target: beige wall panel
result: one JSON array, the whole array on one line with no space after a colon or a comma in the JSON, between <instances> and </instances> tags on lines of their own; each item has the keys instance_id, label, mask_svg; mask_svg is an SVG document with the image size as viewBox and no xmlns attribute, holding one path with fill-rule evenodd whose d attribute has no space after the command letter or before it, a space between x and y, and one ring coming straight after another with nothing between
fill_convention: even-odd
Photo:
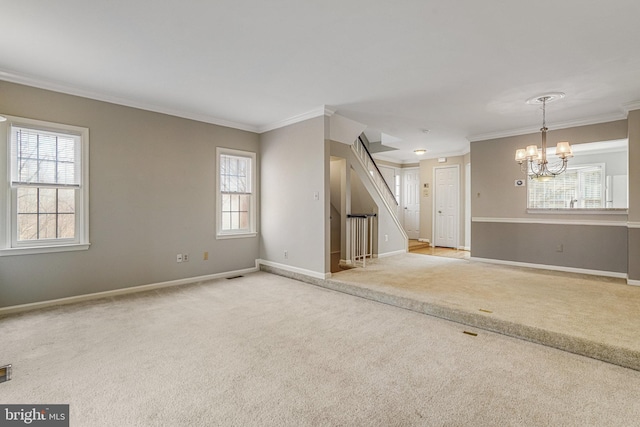
<instances>
[{"instance_id":1,"label":"beige wall panel","mask_svg":"<svg viewBox=\"0 0 640 427\"><path fill-rule=\"evenodd\" d=\"M330 270L329 254L330 234L329 212L330 206L330 176L328 150L325 154L325 129L324 117L318 117L261 134L261 232L260 257L265 260L282 264L320 274L324 274ZM286 249L288 258L283 255Z\"/></svg>"},{"instance_id":2,"label":"beige wall panel","mask_svg":"<svg viewBox=\"0 0 640 427\"><path fill-rule=\"evenodd\" d=\"M226 240L215 240L215 188L216 183L215 150L217 146L259 152L259 138L257 134L59 93L4 82L0 82L0 113L16 116L87 127L90 131L90 233L91 247L88 251L0 257L0 306L16 305L224 272L254 267L259 248L258 237ZM176 253L189 253L190 263L176 263ZM202 260L204 251L209 252L209 261Z\"/></svg>"}]
</instances>

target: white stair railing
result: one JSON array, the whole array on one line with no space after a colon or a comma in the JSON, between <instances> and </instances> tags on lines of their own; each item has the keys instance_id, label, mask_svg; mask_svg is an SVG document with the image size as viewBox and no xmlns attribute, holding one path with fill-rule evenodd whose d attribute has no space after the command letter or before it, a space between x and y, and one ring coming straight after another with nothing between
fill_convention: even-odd
<instances>
[{"instance_id":1,"label":"white stair railing","mask_svg":"<svg viewBox=\"0 0 640 427\"><path fill-rule=\"evenodd\" d=\"M354 151L364 167L368 171L371 178L390 210L395 214L398 203L393 192L389 187L386 181L382 175L375 162L362 140L359 137L352 146L353 151Z\"/></svg>"},{"instance_id":2,"label":"white stair railing","mask_svg":"<svg viewBox=\"0 0 640 427\"><path fill-rule=\"evenodd\" d=\"M390 212L393 219L408 246L408 237L403 227L398 218L398 211L397 213L398 202L381 173L372 157L361 138L359 136L352 146L352 150L363 167L367 170L371 181L381 197L386 209Z\"/></svg>"},{"instance_id":3,"label":"white stair railing","mask_svg":"<svg viewBox=\"0 0 640 427\"><path fill-rule=\"evenodd\" d=\"M349 214L347 218L350 230L349 255L352 265L365 267L367 258L373 258L373 239L374 221L377 214Z\"/></svg>"}]
</instances>

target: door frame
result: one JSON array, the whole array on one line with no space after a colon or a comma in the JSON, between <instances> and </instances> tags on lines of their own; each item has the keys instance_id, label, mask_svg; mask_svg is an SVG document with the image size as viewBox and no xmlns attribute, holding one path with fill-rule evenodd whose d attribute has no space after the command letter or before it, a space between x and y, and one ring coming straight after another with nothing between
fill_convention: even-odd
<instances>
[{"instance_id":1,"label":"door frame","mask_svg":"<svg viewBox=\"0 0 640 427\"><path fill-rule=\"evenodd\" d=\"M436 222L437 214L436 216L437 206L436 202L437 194L437 188L436 173L438 169L456 168L457 184L455 191L455 195L457 202L457 210L456 215L457 219L454 231L454 239L455 249L460 249L459 235L460 229L460 164L454 164L453 165L441 166L435 166L433 169L433 185L432 222L432 243L433 247L436 247Z\"/></svg>"}]
</instances>

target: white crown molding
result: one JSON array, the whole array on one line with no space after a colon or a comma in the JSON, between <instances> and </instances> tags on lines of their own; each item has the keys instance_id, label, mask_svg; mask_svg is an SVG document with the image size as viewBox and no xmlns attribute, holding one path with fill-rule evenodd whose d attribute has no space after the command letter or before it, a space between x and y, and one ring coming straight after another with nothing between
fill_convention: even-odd
<instances>
[{"instance_id":1,"label":"white crown molding","mask_svg":"<svg viewBox=\"0 0 640 427\"><path fill-rule=\"evenodd\" d=\"M23 75L14 74L0 69L0 80L29 86L52 91L91 99L134 108L202 122L247 131L257 133L258 127L251 125L218 118L208 115L177 110L143 102L135 101L125 98L108 95L54 82Z\"/></svg>"},{"instance_id":2,"label":"white crown molding","mask_svg":"<svg viewBox=\"0 0 640 427\"><path fill-rule=\"evenodd\" d=\"M310 119L322 116L326 116L331 117L335 112L335 110L328 109L323 105L305 113L300 114L287 119L270 124L259 127L257 130L258 133L263 133L290 125Z\"/></svg>"},{"instance_id":3,"label":"white crown molding","mask_svg":"<svg viewBox=\"0 0 640 427\"><path fill-rule=\"evenodd\" d=\"M621 112L605 114L571 121L551 124L550 131L569 128L603 123L627 119L627 112ZM538 133L540 132L540 127L527 127L529 128L514 129L510 130L493 132L468 136L467 139L471 142L475 142L493 139L522 135Z\"/></svg>"},{"instance_id":4,"label":"white crown molding","mask_svg":"<svg viewBox=\"0 0 640 427\"><path fill-rule=\"evenodd\" d=\"M624 104L623 103L622 108L625 114L627 114L631 111L636 110L640 110L640 101L635 101L630 103Z\"/></svg>"}]
</instances>

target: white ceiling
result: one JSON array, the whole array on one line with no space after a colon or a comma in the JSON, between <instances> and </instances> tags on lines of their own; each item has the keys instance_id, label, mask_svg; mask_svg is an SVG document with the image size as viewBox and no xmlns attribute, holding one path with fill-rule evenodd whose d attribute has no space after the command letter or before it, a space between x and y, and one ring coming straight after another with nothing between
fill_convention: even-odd
<instances>
[{"instance_id":1,"label":"white ceiling","mask_svg":"<svg viewBox=\"0 0 640 427\"><path fill-rule=\"evenodd\" d=\"M79 0L0 0L0 79L25 83L259 132L291 118L324 107L369 126L368 135L383 134L399 150L383 154L394 161L416 161L414 149L427 148L427 158L468 152L469 141L492 135L538 130L541 122L540 108L524 103L529 97L552 91L566 92L566 98L547 107L547 124L550 129L573 123L606 121L625 117L624 106L640 101L640 2L636 0L541 0L533 2L494 0L431 1L427 0L269 0L113 0L106 2Z\"/></svg>"}]
</instances>

